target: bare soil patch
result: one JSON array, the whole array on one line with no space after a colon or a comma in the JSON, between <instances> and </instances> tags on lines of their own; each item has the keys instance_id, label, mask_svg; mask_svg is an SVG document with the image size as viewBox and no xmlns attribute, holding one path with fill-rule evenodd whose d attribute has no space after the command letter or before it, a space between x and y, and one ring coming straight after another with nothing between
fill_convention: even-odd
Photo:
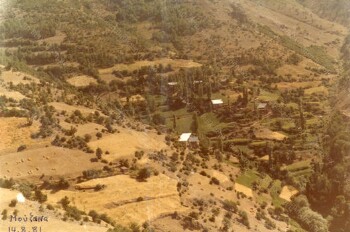
<instances>
[{"instance_id":1,"label":"bare soil patch","mask_svg":"<svg viewBox=\"0 0 350 232\"><path fill-rule=\"evenodd\" d=\"M298 193L299 191L295 188L292 186L287 185L283 187L281 192L279 196L281 198L287 201L291 201L291 197Z\"/></svg>"},{"instance_id":2,"label":"bare soil patch","mask_svg":"<svg viewBox=\"0 0 350 232\"><path fill-rule=\"evenodd\" d=\"M235 183L235 190L238 192L244 193L245 195L249 197L253 197L253 193L252 189L238 183Z\"/></svg>"}]
</instances>

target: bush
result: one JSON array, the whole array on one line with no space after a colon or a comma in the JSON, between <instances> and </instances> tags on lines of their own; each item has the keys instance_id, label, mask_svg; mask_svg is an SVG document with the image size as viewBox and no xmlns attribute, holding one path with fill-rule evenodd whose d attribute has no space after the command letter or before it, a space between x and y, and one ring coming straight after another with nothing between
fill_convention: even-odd
<instances>
[{"instance_id":1,"label":"bush","mask_svg":"<svg viewBox=\"0 0 350 232\"><path fill-rule=\"evenodd\" d=\"M234 202L229 200L225 200L223 203L223 208L227 210L228 211L236 213L238 210L237 204Z\"/></svg>"},{"instance_id":2,"label":"bush","mask_svg":"<svg viewBox=\"0 0 350 232\"><path fill-rule=\"evenodd\" d=\"M58 183L57 182L56 188L61 189L65 189L69 188L70 185L69 182L62 177L62 179L61 177Z\"/></svg>"},{"instance_id":3,"label":"bush","mask_svg":"<svg viewBox=\"0 0 350 232\"><path fill-rule=\"evenodd\" d=\"M99 159L103 158L102 157L103 152L101 148L97 148L96 151L96 157Z\"/></svg>"},{"instance_id":4,"label":"bush","mask_svg":"<svg viewBox=\"0 0 350 232\"><path fill-rule=\"evenodd\" d=\"M154 114L152 118L152 120L155 125L164 125L165 123L165 117L164 117L161 115L157 113L158 114Z\"/></svg>"},{"instance_id":5,"label":"bush","mask_svg":"<svg viewBox=\"0 0 350 232\"><path fill-rule=\"evenodd\" d=\"M66 206L65 209L66 210L66 214L65 215L74 219L78 221L81 220L81 215L85 213L84 212L80 210L73 206Z\"/></svg>"},{"instance_id":6,"label":"bush","mask_svg":"<svg viewBox=\"0 0 350 232\"><path fill-rule=\"evenodd\" d=\"M220 182L217 178L213 177L212 176L210 183L212 183L218 185L220 184Z\"/></svg>"},{"instance_id":7,"label":"bush","mask_svg":"<svg viewBox=\"0 0 350 232\"><path fill-rule=\"evenodd\" d=\"M205 176L207 176L207 174L203 169L200 173L200 175Z\"/></svg>"},{"instance_id":8,"label":"bush","mask_svg":"<svg viewBox=\"0 0 350 232\"><path fill-rule=\"evenodd\" d=\"M59 203L61 203L62 207L65 208L70 204L70 202L69 198L66 196L60 200Z\"/></svg>"},{"instance_id":9,"label":"bush","mask_svg":"<svg viewBox=\"0 0 350 232\"><path fill-rule=\"evenodd\" d=\"M26 145L22 145L17 148L17 152L20 152L26 149L28 147Z\"/></svg>"},{"instance_id":10,"label":"bush","mask_svg":"<svg viewBox=\"0 0 350 232\"><path fill-rule=\"evenodd\" d=\"M198 220L199 216L200 215L196 212L191 212L189 215L190 217L196 220Z\"/></svg>"},{"instance_id":11,"label":"bush","mask_svg":"<svg viewBox=\"0 0 350 232\"><path fill-rule=\"evenodd\" d=\"M243 224L248 228L250 228L250 225L248 217L246 212L244 211L240 211L239 214L241 218L240 219L241 223Z\"/></svg>"},{"instance_id":12,"label":"bush","mask_svg":"<svg viewBox=\"0 0 350 232\"><path fill-rule=\"evenodd\" d=\"M0 187L4 188L8 188L9 189L13 187L15 183L15 182L12 178L10 179L9 180L0 178Z\"/></svg>"},{"instance_id":13,"label":"bush","mask_svg":"<svg viewBox=\"0 0 350 232\"><path fill-rule=\"evenodd\" d=\"M95 191L99 191L105 188L105 185L99 184L97 184L94 189Z\"/></svg>"},{"instance_id":14,"label":"bush","mask_svg":"<svg viewBox=\"0 0 350 232\"><path fill-rule=\"evenodd\" d=\"M2 216L2 220L7 220L7 209L4 209L1 214Z\"/></svg>"},{"instance_id":15,"label":"bush","mask_svg":"<svg viewBox=\"0 0 350 232\"><path fill-rule=\"evenodd\" d=\"M9 205L9 207L15 207L17 203L17 201L18 200L15 199L11 200L11 201Z\"/></svg>"},{"instance_id":16,"label":"bush","mask_svg":"<svg viewBox=\"0 0 350 232\"><path fill-rule=\"evenodd\" d=\"M36 190L35 193L35 199L38 200L39 203L43 203L43 202L47 201L47 195L43 194L40 190Z\"/></svg>"},{"instance_id":17,"label":"bush","mask_svg":"<svg viewBox=\"0 0 350 232\"><path fill-rule=\"evenodd\" d=\"M149 168L143 168L139 170L137 177L138 180L143 181L144 181L151 176L151 172Z\"/></svg>"},{"instance_id":18,"label":"bush","mask_svg":"<svg viewBox=\"0 0 350 232\"><path fill-rule=\"evenodd\" d=\"M96 136L98 139L102 138L102 133L101 132L98 132L97 131Z\"/></svg>"},{"instance_id":19,"label":"bush","mask_svg":"<svg viewBox=\"0 0 350 232\"><path fill-rule=\"evenodd\" d=\"M92 218L93 222L97 222L98 218L99 220L99 216L98 213L94 210L90 210L92 211L89 211L88 215Z\"/></svg>"},{"instance_id":20,"label":"bush","mask_svg":"<svg viewBox=\"0 0 350 232\"><path fill-rule=\"evenodd\" d=\"M91 135L87 134L85 134L84 137L84 141L88 143L89 141L90 143L91 137L92 139Z\"/></svg>"}]
</instances>

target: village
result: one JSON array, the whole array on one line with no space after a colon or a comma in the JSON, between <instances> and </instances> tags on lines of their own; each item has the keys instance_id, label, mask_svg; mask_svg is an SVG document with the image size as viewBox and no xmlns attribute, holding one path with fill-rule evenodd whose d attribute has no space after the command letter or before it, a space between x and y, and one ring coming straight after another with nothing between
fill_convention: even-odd
<instances>
[{"instance_id":1,"label":"village","mask_svg":"<svg viewBox=\"0 0 350 232\"><path fill-rule=\"evenodd\" d=\"M46 221L41 226L42 231L131 232L228 232L273 231L296 232L347 232L349 221L350 184L347 180L350 164L349 103L349 27L347 3L333 0L274 1L266 0L193 0L183 1L161 0L89 0L73 1L24 0L20 1L0 1L0 100L0 231L18 231L27 215L38 215L37 219ZM34 222L30 222L25 228L39 226Z\"/></svg>"}]
</instances>

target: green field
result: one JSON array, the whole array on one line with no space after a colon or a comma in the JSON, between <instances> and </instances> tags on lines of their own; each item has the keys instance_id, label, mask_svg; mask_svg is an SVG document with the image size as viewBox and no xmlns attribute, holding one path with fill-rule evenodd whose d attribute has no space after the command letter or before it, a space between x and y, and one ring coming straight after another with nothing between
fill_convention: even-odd
<instances>
[{"instance_id":1,"label":"green field","mask_svg":"<svg viewBox=\"0 0 350 232\"><path fill-rule=\"evenodd\" d=\"M236 182L250 188L252 188L252 184L256 181L258 181L260 177L258 173L256 171L252 170L248 170L246 171L236 179Z\"/></svg>"}]
</instances>

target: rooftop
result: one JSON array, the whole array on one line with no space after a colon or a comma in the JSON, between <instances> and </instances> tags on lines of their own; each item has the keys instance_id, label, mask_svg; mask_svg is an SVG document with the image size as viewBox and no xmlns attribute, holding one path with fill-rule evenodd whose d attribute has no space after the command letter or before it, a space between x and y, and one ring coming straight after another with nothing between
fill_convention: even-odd
<instances>
[{"instance_id":1,"label":"rooftop","mask_svg":"<svg viewBox=\"0 0 350 232\"><path fill-rule=\"evenodd\" d=\"M181 135L178 141L183 142L187 142L191 136L191 133L185 133L181 134Z\"/></svg>"},{"instance_id":2,"label":"rooftop","mask_svg":"<svg viewBox=\"0 0 350 232\"><path fill-rule=\"evenodd\" d=\"M267 107L267 103L259 103L257 107L257 109L265 109Z\"/></svg>"},{"instance_id":3,"label":"rooftop","mask_svg":"<svg viewBox=\"0 0 350 232\"><path fill-rule=\"evenodd\" d=\"M223 100L221 99L213 99L215 100L211 100L212 104L215 105L223 104Z\"/></svg>"},{"instance_id":4,"label":"rooftop","mask_svg":"<svg viewBox=\"0 0 350 232\"><path fill-rule=\"evenodd\" d=\"M187 141L192 142L199 142L199 138L196 136L190 136L189 140Z\"/></svg>"},{"instance_id":5,"label":"rooftop","mask_svg":"<svg viewBox=\"0 0 350 232\"><path fill-rule=\"evenodd\" d=\"M178 84L177 82L168 82L169 87L170 86L174 86Z\"/></svg>"}]
</instances>

